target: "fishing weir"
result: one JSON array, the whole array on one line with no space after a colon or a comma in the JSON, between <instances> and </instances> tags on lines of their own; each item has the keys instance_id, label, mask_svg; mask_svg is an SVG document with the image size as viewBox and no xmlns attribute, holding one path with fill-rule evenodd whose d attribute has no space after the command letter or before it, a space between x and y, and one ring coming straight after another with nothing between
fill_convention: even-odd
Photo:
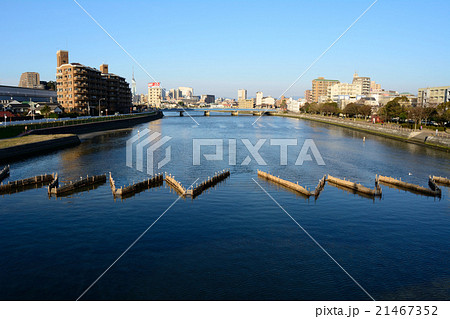
<instances>
[{"instance_id":1,"label":"fishing weir","mask_svg":"<svg viewBox=\"0 0 450 319\"><path fill-rule=\"evenodd\" d=\"M116 188L114 179L112 177L111 171L109 174L109 179L111 187L112 192L114 196L129 197L135 194L154 187L158 187L163 185L164 178L163 174L159 174L141 182L136 183L128 186L124 186L119 188Z\"/></svg>"},{"instance_id":2,"label":"fishing weir","mask_svg":"<svg viewBox=\"0 0 450 319\"><path fill-rule=\"evenodd\" d=\"M165 180L168 185L177 192L178 195L182 197L189 197L194 198L198 196L203 192L208 189L214 186L224 180L230 176L230 170L224 170L221 172L216 172L211 179L209 176L206 180L199 184L191 187L187 189L179 182L175 178L175 177L169 174L165 174Z\"/></svg>"},{"instance_id":3,"label":"fishing weir","mask_svg":"<svg viewBox=\"0 0 450 319\"><path fill-rule=\"evenodd\" d=\"M350 190L356 193L362 194L371 197L381 197L382 195L382 191L377 179L376 178L375 184L375 188L373 189L366 187L361 184L350 181L343 179L337 178L330 175L328 175L327 178L327 182L331 183L333 185L337 185Z\"/></svg>"},{"instance_id":4,"label":"fishing weir","mask_svg":"<svg viewBox=\"0 0 450 319\"><path fill-rule=\"evenodd\" d=\"M435 176L431 176L428 178L432 180L436 183L440 185L449 187L450 185L450 179L445 177Z\"/></svg>"},{"instance_id":5,"label":"fishing weir","mask_svg":"<svg viewBox=\"0 0 450 319\"><path fill-rule=\"evenodd\" d=\"M15 181L11 181L6 184L1 183L0 188L0 194L5 194L19 192L27 189L36 187L37 188L49 183L54 180L54 174L43 174L45 175L40 175L32 177L25 179Z\"/></svg>"},{"instance_id":6,"label":"fishing weir","mask_svg":"<svg viewBox=\"0 0 450 319\"><path fill-rule=\"evenodd\" d=\"M186 197L186 189L182 186L183 185L174 178L176 177L166 173L165 176L165 180L168 185L180 196L182 197Z\"/></svg>"},{"instance_id":7,"label":"fishing weir","mask_svg":"<svg viewBox=\"0 0 450 319\"><path fill-rule=\"evenodd\" d=\"M78 181L74 182L70 181L70 182L60 187L57 181L54 183L52 188L49 187L48 190L49 194L58 196L71 194L77 192L82 191L87 188L91 186L95 186L99 184L102 184L106 182L106 174L101 175L93 176L90 177L88 175L86 178L82 178Z\"/></svg>"},{"instance_id":8,"label":"fishing weir","mask_svg":"<svg viewBox=\"0 0 450 319\"><path fill-rule=\"evenodd\" d=\"M307 197L308 198L311 196L315 196L317 199L323 189L326 181L326 177L325 176L321 179L320 179L316 188L314 192L311 192L304 187L298 184L298 182L296 183L291 182L272 175L268 173L258 170L257 171L258 177L265 179L274 183L282 186L290 190L292 190L301 194Z\"/></svg>"},{"instance_id":9,"label":"fishing weir","mask_svg":"<svg viewBox=\"0 0 450 319\"><path fill-rule=\"evenodd\" d=\"M401 180L393 179L395 178L385 176L377 175L377 180L384 185L397 188L402 190L409 191L413 193L429 196L437 197L441 197L441 190L436 184L434 180L430 176L428 183L430 188L428 188L410 183L405 182Z\"/></svg>"},{"instance_id":10,"label":"fishing weir","mask_svg":"<svg viewBox=\"0 0 450 319\"><path fill-rule=\"evenodd\" d=\"M226 179L230 176L230 171L228 170L224 170L221 172L216 172L212 178L208 177L208 179L207 179L198 185L189 189L186 191L186 195L191 197L194 198L198 196L204 191L212 187Z\"/></svg>"}]
</instances>

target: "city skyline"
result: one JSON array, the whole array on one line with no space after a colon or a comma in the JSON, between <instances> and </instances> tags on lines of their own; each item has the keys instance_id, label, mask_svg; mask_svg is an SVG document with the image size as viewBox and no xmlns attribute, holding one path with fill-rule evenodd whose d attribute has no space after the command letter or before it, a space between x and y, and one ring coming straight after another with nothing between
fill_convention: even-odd
<instances>
[{"instance_id":1,"label":"city skyline","mask_svg":"<svg viewBox=\"0 0 450 319\"><path fill-rule=\"evenodd\" d=\"M258 90L277 98L319 54L367 8L371 1L351 1L337 4L331 1L322 1L321 5L302 2L285 1L284 6L263 1L257 6L241 4L237 13L232 9L237 3L216 6L213 17L204 14L210 9L202 0L189 5L175 0L169 4L137 2L132 5L115 1L79 2L165 88L184 86L194 87L198 93L235 98L237 89L245 87L252 98ZM450 63L446 57L450 45L442 40L442 34L430 30L444 29L450 24L445 20L445 8L450 5L443 1L421 2L415 1L390 3L379 0L368 13L310 70L284 95L300 97L311 85L311 80L320 76L350 82L355 71L382 84L383 88L414 93L421 87L447 85L450 81L448 71ZM0 53L2 63L0 81L1 85L18 85L21 73L31 71L39 72L43 81L55 80L54 67L54 52L60 49L69 49L74 61L82 61L88 65L99 65L103 63L114 65L112 72L125 77L130 84L133 66L137 85L137 93L145 93L151 79L72 1L65 2L47 1L43 3L24 1L20 3L7 2L5 12L17 12L24 2L29 9L22 18L27 19L39 14L33 30L7 14L4 23L12 27L5 37L8 48ZM412 23L432 13L434 18L425 25ZM271 23L262 23L260 17L271 16ZM20 59L21 64L6 64L13 58ZM24 42L34 50L23 50ZM62 23L65 28L52 28ZM157 12L167 12L160 17ZM249 15L244 23L242 17Z\"/></svg>"}]
</instances>

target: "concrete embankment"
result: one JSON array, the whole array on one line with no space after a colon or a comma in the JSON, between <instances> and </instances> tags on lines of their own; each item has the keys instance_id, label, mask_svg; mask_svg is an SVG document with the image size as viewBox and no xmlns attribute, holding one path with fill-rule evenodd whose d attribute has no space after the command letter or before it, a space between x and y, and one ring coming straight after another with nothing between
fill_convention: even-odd
<instances>
[{"instance_id":1,"label":"concrete embankment","mask_svg":"<svg viewBox=\"0 0 450 319\"><path fill-rule=\"evenodd\" d=\"M144 123L158 119L162 118L164 114L160 111L143 115L131 116L128 118L123 118L115 120L110 120L100 121L89 123L75 124L71 125L46 128L33 130L27 133L29 134L39 135L54 134L82 134L95 132L102 131L120 129L131 127L135 125Z\"/></svg>"},{"instance_id":2,"label":"concrete embankment","mask_svg":"<svg viewBox=\"0 0 450 319\"><path fill-rule=\"evenodd\" d=\"M437 137L432 131L421 131L404 128L394 128L393 126L374 124L362 121L354 121L341 119L330 117L305 114L280 113L270 115L303 119L338 126L355 130L402 141L415 144L433 148L448 152L450 151L450 136L446 133L439 133Z\"/></svg>"},{"instance_id":3,"label":"concrete embankment","mask_svg":"<svg viewBox=\"0 0 450 319\"><path fill-rule=\"evenodd\" d=\"M164 117L161 111L142 115L132 116L115 120L108 120L96 122L70 125L39 129L34 130L27 132L27 135L13 138L0 140L0 163L11 160L53 151L80 144L80 140L76 134L81 134L108 130L112 130L126 128L139 124L155 120Z\"/></svg>"},{"instance_id":4,"label":"concrete embankment","mask_svg":"<svg viewBox=\"0 0 450 319\"><path fill-rule=\"evenodd\" d=\"M46 152L62 149L63 148L80 144L80 141L77 135L69 134L62 135L55 135L43 136L38 139L27 136L23 137L10 139L0 141L0 162L3 162L7 160L15 159L38 154L42 154ZM7 143L11 141L15 143Z\"/></svg>"}]
</instances>

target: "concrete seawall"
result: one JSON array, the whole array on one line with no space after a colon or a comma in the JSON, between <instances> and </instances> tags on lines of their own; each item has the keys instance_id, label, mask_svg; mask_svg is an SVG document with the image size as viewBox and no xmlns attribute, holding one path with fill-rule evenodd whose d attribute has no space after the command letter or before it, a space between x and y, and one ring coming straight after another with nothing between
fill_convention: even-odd
<instances>
[{"instance_id":1,"label":"concrete seawall","mask_svg":"<svg viewBox=\"0 0 450 319\"><path fill-rule=\"evenodd\" d=\"M32 143L9 147L0 149L0 162L3 162L7 160L15 159L33 155L40 154L51 151L58 150L63 148L80 144L80 141L77 135L70 135L72 136L67 136L50 140Z\"/></svg>"},{"instance_id":2,"label":"concrete seawall","mask_svg":"<svg viewBox=\"0 0 450 319\"><path fill-rule=\"evenodd\" d=\"M98 122L86 123L63 126L47 128L32 130L28 134L42 135L53 134L82 134L95 132L100 131L119 129L131 127L138 124L144 123L158 119L163 118L163 113L159 111L158 112L146 115L114 120L107 120Z\"/></svg>"},{"instance_id":3,"label":"concrete seawall","mask_svg":"<svg viewBox=\"0 0 450 319\"><path fill-rule=\"evenodd\" d=\"M448 152L450 151L450 136L434 136L432 133L428 134L424 131L416 131L404 128L400 129L396 129L388 126L384 126L377 124L373 124L366 122L345 120L336 118L305 114L291 114L272 114L278 116L303 119L338 126L372 134L397 140L433 148ZM447 133L439 133L441 135Z\"/></svg>"}]
</instances>

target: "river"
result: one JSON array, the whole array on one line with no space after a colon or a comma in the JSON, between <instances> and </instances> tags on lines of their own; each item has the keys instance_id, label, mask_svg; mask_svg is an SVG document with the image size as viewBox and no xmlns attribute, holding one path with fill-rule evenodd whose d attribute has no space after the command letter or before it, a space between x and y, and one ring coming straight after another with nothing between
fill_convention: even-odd
<instances>
[{"instance_id":1,"label":"river","mask_svg":"<svg viewBox=\"0 0 450 319\"><path fill-rule=\"evenodd\" d=\"M177 199L179 195L165 185L145 191L123 200L114 198L108 182L92 190L63 197L48 197L45 187L0 197L0 300L75 300L162 214L167 211L130 250L83 295L82 300L370 300L369 294L376 300L448 300L450 296L450 213L449 188L442 187L442 198L426 197L383 186L383 198L373 200L327 185L317 200L303 197L258 178L256 172L260 169L313 189L324 173L356 181L373 188L376 174L387 175L427 187L428 175L449 176L450 155L441 151L324 124L286 118L262 117L255 124L256 116L194 116L195 121L188 117L170 116L170 111L165 118L128 129L83 135L79 146L11 163L11 180L57 171L62 181L76 180L83 176L111 172L118 186L148 179L147 171L126 166L126 141L149 130L171 139L155 152L155 163L162 161L170 145L170 161L155 172L170 172L185 186L201 182L216 171L230 169L231 177L193 199ZM212 141L222 144L223 155L212 161L203 155L215 153L215 146L201 146L200 165L193 165L193 143L207 144ZM319 165L310 147L309 158L299 156L306 140L315 145L325 165ZM287 148L287 165L280 165L280 140L293 144ZM258 153L266 165L257 161L247 146L258 145L262 143ZM302 165L294 165L299 157L304 159ZM366 290L367 295L355 282Z\"/></svg>"}]
</instances>

